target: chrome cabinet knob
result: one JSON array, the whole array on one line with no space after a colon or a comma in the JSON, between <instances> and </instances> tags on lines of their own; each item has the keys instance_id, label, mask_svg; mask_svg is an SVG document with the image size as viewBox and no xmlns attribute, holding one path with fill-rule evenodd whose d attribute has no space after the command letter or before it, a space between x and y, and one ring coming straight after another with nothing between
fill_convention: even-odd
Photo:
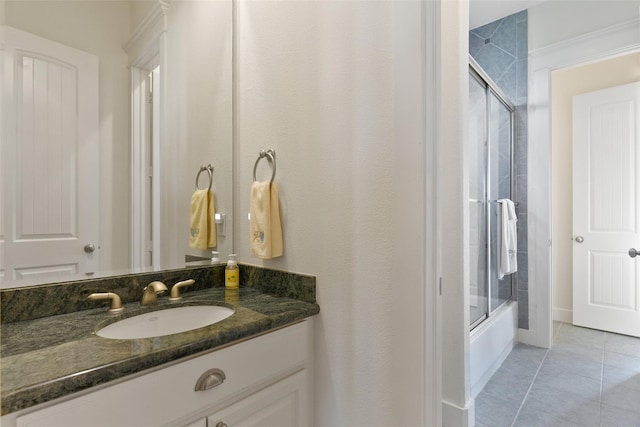
<instances>
[{"instance_id":1,"label":"chrome cabinet knob","mask_svg":"<svg viewBox=\"0 0 640 427\"><path fill-rule=\"evenodd\" d=\"M575 239L576 242L579 243L583 243L584 241L584 240L583 236L577 236Z\"/></svg>"},{"instance_id":2,"label":"chrome cabinet knob","mask_svg":"<svg viewBox=\"0 0 640 427\"><path fill-rule=\"evenodd\" d=\"M94 244L88 244L84 246L84 251L87 253L92 253L94 252L96 248Z\"/></svg>"},{"instance_id":3,"label":"chrome cabinet knob","mask_svg":"<svg viewBox=\"0 0 640 427\"><path fill-rule=\"evenodd\" d=\"M638 250L634 248L630 248L628 252L628 253L631 258L635 258L636 256L640 255L640 250Z\"/></svg>"}]
</instances>

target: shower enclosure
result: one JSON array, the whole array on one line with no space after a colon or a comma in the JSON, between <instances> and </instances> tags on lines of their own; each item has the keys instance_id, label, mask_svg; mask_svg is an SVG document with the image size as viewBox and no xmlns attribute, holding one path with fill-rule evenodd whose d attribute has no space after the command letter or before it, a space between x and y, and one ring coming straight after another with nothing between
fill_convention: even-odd
<instances>
[{"instance_id":1,"label":"shower enclosure","mask_svg":"<svg viewBox=\"0 0 640 427\"><path fill-rule=\"evenodd\" d=\"M498 228L499 199L514 199L513 153L514 137L514 108L512 104L479 66L470 58L469 98L470 104L469 137L469 160L470 274L470 328L474 328L490 317L500 307L513 298L515 282L512 275L505 275L503 279L499 279L498 258L499 249Z\"/></svg>"}]
</instances>

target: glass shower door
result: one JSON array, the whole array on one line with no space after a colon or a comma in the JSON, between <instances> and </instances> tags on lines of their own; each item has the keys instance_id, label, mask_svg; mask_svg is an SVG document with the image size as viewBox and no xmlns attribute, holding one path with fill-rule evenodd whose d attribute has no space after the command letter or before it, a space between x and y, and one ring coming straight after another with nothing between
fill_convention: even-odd
<instances>
[{"instance_id":1,"label":"glass shower door","mask_svg":"<svg viewBox=\"0 0 640 427\"><path fill-rule=\"evenodd\" d=\"M512 199L512 113L507 107L493 92L489 91L488 99L489 119L489 186L489 200ZM500 244L498 240L499 232L499 211L502 205L498 203L491 203L490 216L490 234L491 238L490 251L490 263L491 311L496 309L512 297L512 275L506 275L503 279L499 279L499 256Z\"/></svg>"},{"instance_id":2,"label":"glass shower door","mask_svg":"<svg viewBox=\"0 0 640 427\"><path fill-rule=\"evenodd\" d=\"M472 329L481 323L503 304L513 298L513 275L507 275L500 279L499 274L500 227L499 216L501 206L500 199L513 199L512 191L513 183L513 107L481 69L470 63L468 140L467 149L469 160L469 268L470 284L469 293L470 327Z\"/></svg>"},{"instance_id":3,"label":"glass shower door","mask_svg":"<svg viewBox=\"0 0 640 427\"><path fill-rule=\"evenodd\" d=\"M469 83L470 105L469 136L469 165L470 169L469 180L469 191L470 243L469 247L470 257L470 318L471 326L479 323L488 316L487 256L487 222L486 209L487 143L486 115L487 103L486 88L481 82L470 76Z\"/></svg>"}]
</instances>

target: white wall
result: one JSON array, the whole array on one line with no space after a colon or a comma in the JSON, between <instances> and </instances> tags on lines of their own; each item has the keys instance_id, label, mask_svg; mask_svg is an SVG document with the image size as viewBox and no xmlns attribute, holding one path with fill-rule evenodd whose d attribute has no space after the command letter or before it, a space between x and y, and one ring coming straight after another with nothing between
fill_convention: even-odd
<instances>
[{"instance_id":1,"label":"white wall","mask_svg":"<svg viewBox=\"0 0 640 427\"><path fill-rule=\"evenodd\" d=\"M582 66L555 71L552 76L552 184L553 193L552 200L553 212L552 240L554 244L552 265L553 283L553 300L554 320L571 321L573 305L572 254L573 245L572 172L572 99L576 95L638 81L640 77L640 52Z\"/></svg>"},{"instance_id":2,"label":"white wall","mask_svg":"<svg viewBox=\"0 0 640 427\"><path fill-rule=\"evenodd\" d=\"M240 207L233 217L239 228L237 249L241 261L317 275L317 297L322 311L315 322L316 406L316 426L391 426L402 420L420 420L423 404L420 378L402 388L396 381L394 369L405 356L394 347L404 335L421 340L421 322L399 324L400 316L392 311L402 305L411 311L420 302L412 301L403 304L395 299L407 295L407 287L420 291L423 272L420 257L411 241L406 250L396 242L394 231L403 213L394 194L399 188L415 194L416 202L424 198L419 188L403 188L395 171L410 165L396 163L394 135L394 63L393 2L237 2L238 53L237 58L237 192ZM277 153L277 181L279 185L284 233L284 257L263 262L250 257L247 216L252 169L260 148L274 148ZM409 65L420 67L420 38L406 48L419 54ZM421 375L420 366L404 364L402 376ZM408 284L393 275L397 265L407 269L401 277L417 280ZM258 176L264 179L271 174L263 161ZM416 159L417 180L425 173ZM409 396L407 408L400 406L403 396ZM420 18L406 24L420 27ZM414 223L416 234L424 226Z\"/></svg>"},{"instance_id":3,"label":"white wall","mask_svg":"<svg viewBox=\"0 0 640 427\"><path fill-rule=\"evenodd\" d=\"M511 0L469 0L469 28L473 29L484 25L526 9L530 8L538 4L549 0L519 0L515 1Z\"/></svg>"},{"instance_id":4,"label":"white wall","mask_svg":"<svg viewBox=\"0 0 640 427\"><path fill-rule=\"evenodd\" d=\"M390 306L395 285L391 272L393 260L392 221L394 178L392 174L393 143L390 3L238 2L238 134L240 210L237 214L240 240L238 244L239 259L272 267L317 274L317 295L322 311L316 324L316 425L321 426L392 425L391 406L393 395L385 387L392 382ZM277 181L280 186L285 254L282 258L263 263L249 257L247 224L248 194L254 162L260 148L274 148L277 153Z\"/></svg>"},{"instance_id":5,"label":"white wall","mask_svg":"<svg viewBox=\"0 0 640 427\"><path fill-rule=\"evenodd\" d=\"M7 25L62 43L80 50L99 56L100 94L99 108L100 132L100 245L101 268L117 269L126 268L129 264L129 166L130 162L129 143L129 80L128 59L122 48L129 36L129 6L126 2L102 1L87 2L69 1L5 1L5 21Z\"/></svg>"},{"instance_id":6,"label":"white wall","mask_svg":"<svg viewBox=\"0 0 640 427\"><path fill-rule=\"evenodd\" d=\"M637 18L640 7L637 1L621 0L550 0L529 9L528 13L529 23L529 50L532 51L559 42L610 26Z\"/></svg>"}]
</instances>

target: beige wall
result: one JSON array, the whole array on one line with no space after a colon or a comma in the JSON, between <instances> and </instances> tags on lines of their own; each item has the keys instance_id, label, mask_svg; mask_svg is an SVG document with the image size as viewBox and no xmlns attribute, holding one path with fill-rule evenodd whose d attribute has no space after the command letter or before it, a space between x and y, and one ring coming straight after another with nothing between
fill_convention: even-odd
<instances>
[{"instance_id":1,"label":"beige wall","mask_svg":"<svg viewBox=\"0 0 640 427\"><path fill-rule=\"evenodd\" d=\"M420 110L421 57L419 32L401 48L415 54L397 72L417 70L413 96L396 97L394 90L394 2L295 2L237 1L237 170L237 210L234 216L239 231L237 249L240 261L317 275L317 298L322 310L315 320L315 426L370 426L421 425L421 374L420 347L425 313L420 312L424 255L420 252L424 226L419 217L424 201L424 170L421 165L424 140L406 135L401 143L412 146L412 153L399 159L399 143L394 132L394 108L409 108L404 129L420 130ZM275 148L284 237L284 257L264 261L250 257L248 211L253 166L260 149ZM412 34L420 24L420 10L408 2L404 4L417 19L405 22L401 29ZM396 230L412 227L411 237L398 244ZM407 209L408 200L395 195L401 191L411 195L418 205ZM269 175L267 164L262 164L259 179ZM408 217L413 218L401 227L397 223ZM399 170L406 180L398 181Z\"/></svg>"},{"instance_id":2,"label":"beige wall","mask_svg":"<svg viewBox=\"0 0 640 427\"><path fill-rule=\"evenodd\" d=\"M233 171L232 150L233 146L232 123L232 1L177 1L171 3L168 15L168 25L166 53L167 61L165 73L167 83L165 95L167 134L161 144L164 169L161 173L162 177L163 210L162 235L164 239L162 267L174 261L181 265L186 253L210 256L211 251L199 251L189 248L188 241L190 199L194 189L194 181L201 165L213 164L214 168L212 191L215 195L216 211L227 214L226 236L217 238L217 248L223 261L233 250L233 200L232 185ZM208 181L207 174L202 173L199 185L203 188Z\"/></svg>"},{"instance_id":3,"label":"beige wall","mask_svg":"<svg viewBox=\"0 0 640 427\"><path fill-rule=\"evenodd\" d=\"M572 311L572 260L572 217L573 213L572 204L572 97L576 95L625 84L640 80L640 52L587 65L554 71L552 78L552 190L552 236L553 246L552 257L553 299L553 320L571 321Z\"/></svg>"},{"instance_id":4,"label":"beige wall","mask_svg":"<svg viewBox=\"0 0 640 427\"><path fill-rule=\"evenodd\" d=\"M239 229L238 255L242 261L317 275L317 295L322 312L317 320L316 337L316 426L393 425L391 401L395 398L385 387L393 382L390 309L395 284L391 272L394 180L390 168L393 164L392 39L390 30L391 2L255 2L238 2L237 129L239 211L234 215ZM279 185L284 235L284 257L264 262L250 257L247 216L253 165L261 148L274 148L277 154L277 181ZM261 177L269 175L264 164Z\"/></svg>"},{"instance_id":5,"label":"beige wall","mask_svg":"<svg viewBox=\"0 0 640 427\"><path fill-rule=\"evenodd\" d=\"M133 1L130 1L130 17L131 27L133 31L145 20L157 2L157 0L137 0Z\"/></svg>"}]
</instances>

